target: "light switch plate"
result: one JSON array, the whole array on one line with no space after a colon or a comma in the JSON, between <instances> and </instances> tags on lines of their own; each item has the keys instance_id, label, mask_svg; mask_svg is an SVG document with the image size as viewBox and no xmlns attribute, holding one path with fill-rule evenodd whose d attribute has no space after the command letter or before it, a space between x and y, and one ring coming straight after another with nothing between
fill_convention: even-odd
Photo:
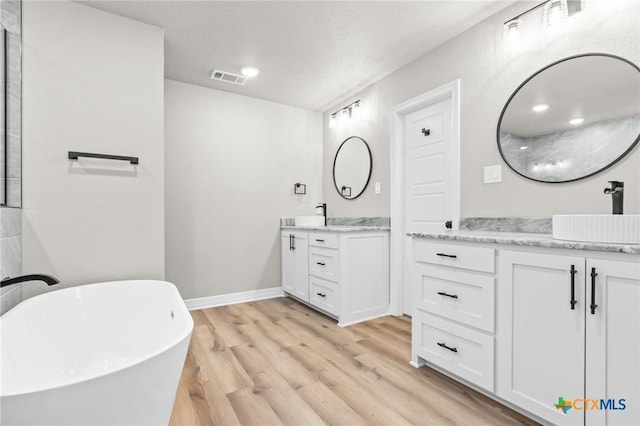
<instances>
[{"instance_id":1,"label":"light switch plate","mask_svg":"<svg viewBox=\"0 0 640 426\"><path fill-rule=\"evenodd\" d=\"M484 166L484 183L497 183L502 182L502 165L496 165L492 166Z\"/></svg>"},{"instance_id":2,"label":"light switch plate","mask_svg":"<svg viewBox=\"0 0 640 426\"><path fill-rule=\"evenodd\" d=\"M379 182L375 182L375 194L378 195L381 193L381 183Z\"/></svg>"}]
</instances>

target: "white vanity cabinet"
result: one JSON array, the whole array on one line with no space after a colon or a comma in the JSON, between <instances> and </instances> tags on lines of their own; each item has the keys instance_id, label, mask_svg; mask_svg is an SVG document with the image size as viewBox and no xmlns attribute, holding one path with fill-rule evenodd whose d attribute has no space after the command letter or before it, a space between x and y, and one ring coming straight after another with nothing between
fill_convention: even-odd
<instances>
[{"instance_id":1,"label":"white vanity cabinet","mask_svg":"<svg viewBox=\"0 0 640 426\"><path fill-rule=\"evenodd\" d=\"M502 251L500 255L500 280L504 285L500 304L504 309L505 330L501 350L503 365L501 379L500 396L554 424L565 425L640 425L640 263L588 257L553 255L541 253ZM604 400L610 409L593 409L591 402L580 403L565 414L549 402L557 401L560 396L566 401L582 398L593 400Z\"/></svg>"},{"instance_id":2,"label":"white vanity cabinet","mask_svg":"<svg viewBox=\"0 0 640 426\"><path fill-rule=\"evenodd\" d=\"M286 231L282 231L282 286L284 291L296 297L305 302L309 302L308 249L308 232Z\"/></svg>"},{"instance_id":3,"label":"white vanity cabinet","mask_svg":"<svg viewBox=\"0 0 640 426\"><path fill-rule=\"evenodd\" d=\"M561 425L640 425L640 255L589 250L414 238L413 281L414 302L412 364L417 367L427 363L546 423ZM560 398L575 405L565 413L557 408Z\"/></svg>"},{"instance_id":4,"label":"white vanity cabinet","mask_svg":"<svg viewBox=\"0 0 640 426\"><path fill-rule=\"evenodd\" d=\"M283 230L283 273L283 290L290 295L337 319L338 325L343 326L386 315L389 311L389 231L332 231L328 227L327 230L310 230L306 235L308 254L306 260L307 276L302 276L303 267L297 268L289 267L294 263L293 256L289 252L289 234L293 231ZM298 288L306 285L306 298L302 297L303 292ZM295 286L290 283L295 273Z\"/></svg>"}]
</instances>

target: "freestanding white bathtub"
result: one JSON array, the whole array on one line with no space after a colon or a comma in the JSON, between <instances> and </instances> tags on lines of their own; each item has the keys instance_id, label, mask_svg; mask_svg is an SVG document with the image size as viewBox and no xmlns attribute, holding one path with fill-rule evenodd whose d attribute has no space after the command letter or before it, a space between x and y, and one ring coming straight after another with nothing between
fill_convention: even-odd
<instances>
[{"instance_id":1,"label":"freestanding white bathtub","mask_svg":"<svg viewBox=\"0 0 640 426\"><path fill-rule=\"evenodd\" d=\"M117 281L93 284L59 290L34 297L19 304L0 318L1 349L0 354L0 425L166 425L169 421L194 322L173 283L158 281Z\"/></svg>"}]
</instances>

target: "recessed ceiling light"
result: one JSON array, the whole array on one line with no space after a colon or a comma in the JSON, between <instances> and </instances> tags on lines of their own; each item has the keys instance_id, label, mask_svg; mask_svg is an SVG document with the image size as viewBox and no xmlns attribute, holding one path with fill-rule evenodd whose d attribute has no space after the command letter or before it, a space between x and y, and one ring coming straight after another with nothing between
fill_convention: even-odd
<instances>
[{"instance_id":1,"label":"recessed ceiling light","mask_svg":"<svg viewBox=\"0 0 640 426\"><path fill-rule=\"evenodd\" d=\"M542 112L548 109L550 105L546 104L537 104L532 107L532 110L535 112Z\"/></svg>"},{"instance_id":2,"label":"recessed ceiling light","mask_svg":"<svg viewBox=\"0 0 640 426\"><path fill-rule=\"evenodd\" d=\"M254 77L258 75L260 71L257 67L249 66L245 66L241 67L241 72L244 76L249 77Z\"/></svg>"},{"instance_id":3,"label":"recessed ceiling light","mask_svg":"<svg viewBox=\"0 0 640 426\"><path fill-rule=\"evenodd\" d=\"M579 117L569 120L569 124L576 126L577 126L583 123L584 122L584 118Z\"/></svg>"}]
</instances>

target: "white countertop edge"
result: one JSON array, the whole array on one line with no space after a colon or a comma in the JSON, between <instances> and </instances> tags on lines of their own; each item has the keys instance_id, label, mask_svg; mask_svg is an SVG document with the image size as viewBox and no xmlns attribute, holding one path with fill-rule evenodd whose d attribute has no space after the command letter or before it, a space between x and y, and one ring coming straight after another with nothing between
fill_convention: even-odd
<instances>
[{"instance_id":1,"label":"white countertop edge","mask_svg":"<svg viewBox=\"0 0 640 426\"><path fill-rule=\"evenodd\" d=\"M390 227L378 226L353 225L351 226L334 225L324 226L298 226L286 225L279 228L282 230L314 231L327 232L355 232L378 231L390 231Z\"/></svg>"},{"instance_id":2,"label":"white countertop edge","mask_svg":"<svg viewBox=\"0 0 640 426\"><path fill-rule=\"evenodd\" d=\"M418 238L462 241L533 246L597 251L626 253L633 254L640 254L640 244L622 244L573 241L554 239L551 234L519 233L498 232L484 231L448 231L446 232L424 233L407 233L407 236Z\"/></svg>"}]
</instances>

